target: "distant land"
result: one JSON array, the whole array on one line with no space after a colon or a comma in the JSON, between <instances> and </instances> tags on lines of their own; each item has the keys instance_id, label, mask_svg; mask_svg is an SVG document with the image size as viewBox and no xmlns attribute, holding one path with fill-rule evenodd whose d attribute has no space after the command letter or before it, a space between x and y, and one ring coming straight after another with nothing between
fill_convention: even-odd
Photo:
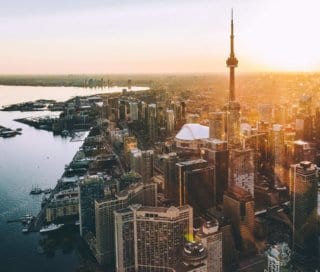
<instances>
[{"instance_id":1,"label":"distant land","mask_svg":"<svg viewBox=\"0 0 320 272\"><path fill-rule=\"evenodd\" d=\"M137 86L148 87L153 90L158 91L163 90L177 92L194 92L194 95L203 95L206 93L212 94L214 100L219 100L226 101L228 96L228 72L224 73L218 73L170 74L166 73L160 74L82 74L56 75L0 75L0 85L19 86L42 86L61 87L59 86L72 87L103 88L116 86L127 88L130 80L132 86ZM257 101L264 101L264 103L277 103L282 99L284 103L287 98L300 94L318 95L320 98L320 73L311 73L307 72L291 73L277 72L271 73L247 73L237 74L236 81L237 96L239 101L247 101L248 96L253 97Z\"/></svg>"},{"instance_id":2,"label":"distant land","mask_svg":"<svg viewBox=\"0 0 320 272\"><path fill-rule=\"evenodd\" d=\"M129 75L123 75L119 76L115 75L112 76L95 74L96 75L0 75L0 85L23 86L57 86L85 87L96 87L117 86L127 86L129 78L130 79ZM146 86L150 84L150 80L146 79L142 76L137 76L139 77L135 77L135 85Z\"/></svg>"}]
</instances>

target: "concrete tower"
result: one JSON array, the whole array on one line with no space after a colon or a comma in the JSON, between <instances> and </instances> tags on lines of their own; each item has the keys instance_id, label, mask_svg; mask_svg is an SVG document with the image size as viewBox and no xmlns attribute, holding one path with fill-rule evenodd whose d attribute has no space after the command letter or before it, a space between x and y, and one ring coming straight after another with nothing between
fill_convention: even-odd
<instances>
[{"instance_id":1,"label":"concrete tower","mask_svg":"<svg viewBox=\"0 0 320 272\"><path fill-rule=\"evenodd\" d=\"M228 66L230 71L229 78L229 101L235 101L235 68L237 67L238 63L238 61L236 57L235 58L234 47L234 34L233 15L233 9L231 12L231 26L230 45L230 55L226 62L227 66L227 68Z\"/></svg>"},{"instance_id":2,"label":"concrete tower","mask_svg":"<svg viewBox=\"0 0 320 272\"><path fill-rule=\"evenodd\" d=\"M227 135L227 140L229 145L238 145L240 142L240 104L235 101L235 69L238 65L238 61L235 56L234 49L234 35L233 16L233 12L232 10L231 19L231 24L230 47L230 55L226 62L227 66L229 69L229 100L225 108L226 113Z\"/></svg>"}]
</instances>

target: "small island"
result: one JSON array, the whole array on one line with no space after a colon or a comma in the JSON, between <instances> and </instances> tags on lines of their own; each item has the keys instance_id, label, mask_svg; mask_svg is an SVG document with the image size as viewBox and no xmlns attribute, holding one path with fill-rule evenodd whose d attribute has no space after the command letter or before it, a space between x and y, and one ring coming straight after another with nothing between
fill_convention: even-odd
<instances>
[{"instance_id":1,"label":"small island","mask_svg":"<svg viewBox=\"0 0 320 272\"><path fill-rule=\"evenodd\" d=\"M15 130L0 125L0 137L2 138L6 138L15 137L17 135L21 135L21 130L23 129L19 128Z\"/></svg>"}]
</instances>

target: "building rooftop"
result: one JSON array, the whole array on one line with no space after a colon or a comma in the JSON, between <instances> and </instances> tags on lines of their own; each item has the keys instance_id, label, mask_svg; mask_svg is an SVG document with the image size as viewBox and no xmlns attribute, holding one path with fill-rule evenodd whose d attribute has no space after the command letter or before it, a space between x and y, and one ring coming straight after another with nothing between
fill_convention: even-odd
<instances>
[{"instance_id":1,"label":"building rooftop","mask_svg":"<svg viewBox=\"0 0 320 272\"><path fill-rule=\"evenodd\" d=\"M192 160L180 162L177 163L177 165L182 166L188 166L202 163L206 163L208 161L201 159L195 159L197 160Z\"/></svg>"},{"instance_id":2,"label":"building rooftop","mask_svg":"<svg viewBox=\"0 0 320 272\"><path fill-rule=\"evenodd\" d=\"M177 134L175 138L178 140L182 140L189 141L204 139L209 138L209 127L194 123L189 123L191 124L185 124Z\"/></svg>"},{"instance_id":3,"label":"building rooftop","mask_svg":"<svg viewBox=\"0 0 320 272\"><path fill-rule=\"evenodd\" d=\"M288 245L288 244L283 242L272 246L267 250L268 257L274 258L282 264L281 266L285 266L290 260L291 255L291 251Z\"/></svg>"},{"instance_id":4,"label":"building rooftop","mask_svg":"<svg viewBox=\"0 0 320 272\"><path fill-rule=\"evenodd\" d=\"M253 198L251 194L247 191L239 187L235 186L233 186L233 187L225 192L225 195L235 199L239 201L253 201Z\"/></svg>"}]
</instances>

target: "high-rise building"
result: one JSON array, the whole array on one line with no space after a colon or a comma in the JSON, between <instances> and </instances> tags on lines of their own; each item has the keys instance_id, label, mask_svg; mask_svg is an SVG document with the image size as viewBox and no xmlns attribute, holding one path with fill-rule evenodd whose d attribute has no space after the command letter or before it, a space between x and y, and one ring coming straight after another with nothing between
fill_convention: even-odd
<instances>
[{"instance_id":1,"label":"high-rise building","mask_svg":"<svg viewBox=\"0 0 320 272\"><path fill-rule=\"evenodd\" d=\"M259 120L263 122L270 123L272 120L272 110L273 108L271 104L262 104L258 105L259 116Z\"/></svg>"},{"instance_id":2,"label":"high-rise building","mask_svg":"<svg viewBox=\"0 0 320 272\"><path fill-rule=\"evenodd\" d=\"M133 205L128 207L114 212L115 236L115 244L116 266L116 271L127 272L135 272L135 243L134 222L134 218L133 209L137 209L142 205L138 204Z\"/></svg>"},{"instance_id":3,"label":"high-rise building","mask_svg":"<svg viewBox=\"0 0 320 272\"><path fill-rule=\"evenodd\" d=\"M222 232L219 228L219 224L218 219L214 221L209 221L204 223L200 229L196 234L195 239L201 242L208 252L207 261L207 271L222 272L223 270L223 254L222 252L223 248L222 243L223 237Z\"/></svg>"},{"instance_id":4,"label":"high-rise building","mask_svg":"<svg viewBox=\"0 0 320 272\"><path fill-rule=\"evenodd\" d=\"M222 251L223 271L233 271L236 269L234 269L236 265L237 259L237 251L235 245L235 241L233 233L233 231L230 219L227 217L225 215L220 209L213 208L208 211L207 216L207 218L211 221L215 223L217 219L219 224L219 229L222 233Z\"/></svg>"},{"instance_id":5,"label":"high-rise building","mask_svg":"<svg viewBox=\"0 0 320 272\"><path fill-rule=\"evenodd\" d=\"M130 162L131 170L140 174L144 183L146 183L150 182L150 181L153 176L154 158L154 154L153 150L146 150L142 151L138 149L132 149L131 151L131 155Z\"/></svg>"},{"instance_id":6,"label":"high-rise building","mask_svg":"<svg viewBox=\"0 0 320 272\"><path fill-rule=\"evenodd\" d=\"M191 205L197 214L204 214L206 210L214 206L216 202L216 184L215 180L214 167L208 165L208 162L202 159L181 162L178 162L176 165L177 182L179 187L179 205Z\"/></svg>"},{"instance_id":7,"label":"high-rise building","mask_svg":"<svg viewBox=\"0 0 320 272\"><path fill-rule=\"evenodd\" d=\"M267 250L267 272L287 272L292 271L290 264L291 260L291 251L288 245L288 244L283 242L272 246Z\"/></svg>"},{"instance_id":8,"label":"high-rise building","mask_svg":"<svg viewBox=\"0 0 320 272\"><path fill-rule=\"evenodd\" d=\"M313 119L311 115L303 114L301 113L297 115L295 125L296 136L296 140L312 141L313 139Z\"/></svg>"},{"instance_id":9,"label":"high-rise building","mask_svg":"<svg viewBox=\"0 0 320 272\"><path fill-rule=\"evenodd\" d=\"M94 243L90 246L94 249L94 254L99 264L105 265L103 264L111 263L114 259L115 246L114 241L114 228L115 224L114 219L114 211L126 208L132 204L140 204L150 206L156 206L156 202L157 188L155 183L144 184L142 183L137 183L129 186L128 189L111 196L95 201L95 212L96 234Z\"/></svg>"},{"instance_id":10,"label":"high-rise building","mask_svg":"<svg viewBox=\"0 0 320 272\"><path fill-rule=\"evenodd\" d=\"M100 199L104 197L104 180L97 176L88 176L79 183L79 211L80 231L80 235L83 237L86 233L90 232L95 233L95 219L94 204L95 200Z\"/></svg>"},{"instance_id":11,"label":"high-rise building","mask_svg":"<svg viewBox=\"0 0 320 272\"><path fill-rule=\"evenodd\" d=\"M133 121L137 121L139 119L138 112L139 111L138 108L138 103L136 102L131 102L129 103L130 109L130 120Z\"/></svg>"},{"instance_id":12,"label":"high-rise building","mask_svg":"<svg viewBox=\"0 0 320 272\"><path fill-rule=\"evenodd\" d=\"M118 115L120 120L126 120L127 118L127 102L124 100L119 100L118 104L119 102L118 109L119 113Z\"/></svg>"},{"instance_id":13,"label":"high-rise building","mask_svg":"<svg viewBox=\"0 0 320 272\"><path fill-rule=\"evenodd\" d=\"M131 91L132 87L132 80L130 79L128 79L128 90Z\"/></svg>"},{"instance_id":14,"label":"high-rise building","mask_svg":"<svg viewBox=\"0 0 320 272\"><path fill-rule=\"evenodd\" d=\"M290 171L290 199L292 214L292 220L294 232L293 237L293 249L297 245L300 247L304 247L306 242L305 239L307 235L316 239L316 233L306 233L303 228L308 224L312 224L312 218L316 216L317 204L318 193L317 192L319 176L319 171L316 165L308 161L303 161L298 164L292 165Z\"/></svg>"},{"instance_id":15,"label":"high-rise building","mask_svg":"<svg viewBox=\"0 0 320 272\"><path fill-rule=\"evenodd\" d=\"M230 152L230 159L229 187L236 186L242 188L250 193L254 198L254 186L256 173L255 172L254 155L254 151L251 149L231 149Z\"/></svg>"},{"instance_id":16,"label":"high-rise building","mask_svg":"<svg viewBox=\"0 0 320 272\"><path fill-rule=\"evenodd\" d=\"M251 194L247 191L235 186L227 191L224 195L223 208L223 212L226 216L230 218L233 229L235 234L235 238L236 246L239 250L250 250L254 248L254 231L255 219L254 200Z\"/></svg>"},{"instance_id":17,"label":"high-rise building","mask_svg":"<svg viewBox=\"0 0 320 272\"><path fill-rule=\"evenodd\" d=\"M272 112L273 118L273 122L277 124L285 125L286 124L287 116L287 110L288 110L286 106L284 105L275 105L273 109L273 114Z\"/></svg>"},{"instance_id":18,"label":"high-rise building","mask_svg":"<svg viewBox=\"0 0 320 272\"><path fill-rule=\"evenodd\" d=\"M174 131L175 127L175 118L174 111L169 109L167 109L166 114L166 127L167 133L168 135L172 135Z\"/></svg>"},{"instance_id":19,"label":"high-rise building","mask_svg":"<svg viewBox=\"0 0 320 272\"><path fill-rule=\"evenodd\" d=\"M295 140L297 141L286 141L285 144L285 155L286 159L285 161L286 165L288 168L293 164L300 163L298 162L304 161L308 161L315 162L316 151L313 145L309 142L304 141L300 140Z\"/></svg>"},{"instance_id":20,"label":"high-rise building","mask_svg":"<svg viewBox=\"0 0 320 272\"><path fill-rule=\"evenodd\" d=\"M157 135L157 109L156 104L149 104L148 107L148 116L147 123L149 140L153 142L156 139Z\"/></svg>"},{"instance_id":21,"label":"high-rise building","mask_svg":"<svg viewBox=\"0 0 320 272\"><path fill-rule=\"evenodd\" d=\"M144 101L140 101L138 104L138 119L140 120L144 120L146 117L146 113L147 105Z\"/></svg>"},{"instance_id":22,"label":"high-rise building","mask_svg":"<svg viewBox=\"0 0 320 272\"><path fill-rule=\"evenodd\" d=\"M312 111L312 97L309 95L304 95L300 98L299 102L299 106L302 112L306 114L311 115Z\"/></svg>"},{"instance_id":23,"label":"high-rise building","mask_svg":"<svg viewBox=\"0 0 320 272\"><path fill-rule=\"evenodd\" d=\"M208 161L209 165L215 167L216 191L216 204L222 204L223 200L223 193L227 190L228 186L229 166L229 151L227 147L227 142L215 139L207 139L203 141L203 147L201 148L201 152L202 158Z\"/></svg>"},{"instance_id":24,"label":"high-rise building","mask_svg":"<svg viewBox=\"0 0 320 272\"><path fill-rule=\"evenodd\" d=\"M226 137L225 132L226 134L225 121L225 113L223 112L211 112L213 113L209 113L209 134L210 138L218 139L223 141Z\"/></svg>"},{"instance_id":25,"label":"high-rise building","mask_svg":"<svg viewBox=\"0 0 320 272\"><path fill-rule=\"evenodd\" d=\"M230 47L230 55L226 62L228 67L230 71L229 76L229 101L225 107L226 116L227 134L227 140L230 145L236 145L240 143L240 104L235 101L235 69L238 65L238 61L235 56L234 49L234 33L233 16L232 12L231 24Z\"/></svg>"},{"instance_id":26,"label":"high-rise building","mask_svg":"<svg viewBox=\"0 0 320 272\"><path fill-rule=\"evenodd\" d=\"M137 142L137 138L134 136L124 136L123 142L123 146L125 157L129 162L130 158L130 154L131 150L136 149L138 144Z\"/></svg>"},{"instance_id":27,"label":"high-rise building","mask_svg":"<svg viewBox=\"0 0 320 272\"><path fill-rule=\"evenodd\" d=\"M172 271L179 264L186 238L192 236L193 228L193 214L191 206L170 207L166 208L162 207L147 207L135 205L130 207L131 212L127 209L115 212L115 225L117 271L148 271L152 272L161 271ZM134 266L135 270L130 270ZM133 248L134 254L131 253Z\"/></svg>"},{"instance_id":28,"label":"high-rise building","mask_svg":"<svg viewBox=\"0 0 320 272\"><path fill-rule=\"evenodd\" d=\"M164 167L164 193L167 198L172 199L178 199L179 193L178 186L176 180L176 163L178 162L178 158L177 153L171 152L171 153L163 155Z\"/></svg>"},{"instance_id":29,"label":"high-rise building","mask_svg":"<svg viewBox=\"0 0 320 272\"><path fill-rule=\"evenodd\" d=\"M142 164L141 162L142 167L141 171L142 181L145 183L151 182L150 181L153 176L154 160L154 151L152 150L145 150L141 152L142 157L141 155Z\"/></svg>"},{"instance_id":30,"label":"high-rise building","mask_svg":"<svg viewBox=\"0 0 320 272\"><path fill-rule=\"evenodd\" d=\"M270 136L270 145L272 176L272 184L274 188L281 188L284 183L285 174L284 161L285 160L284 153L284 135L282 127L282 125L274 124L271 131Z\"/></svg>"}]
</instances>

